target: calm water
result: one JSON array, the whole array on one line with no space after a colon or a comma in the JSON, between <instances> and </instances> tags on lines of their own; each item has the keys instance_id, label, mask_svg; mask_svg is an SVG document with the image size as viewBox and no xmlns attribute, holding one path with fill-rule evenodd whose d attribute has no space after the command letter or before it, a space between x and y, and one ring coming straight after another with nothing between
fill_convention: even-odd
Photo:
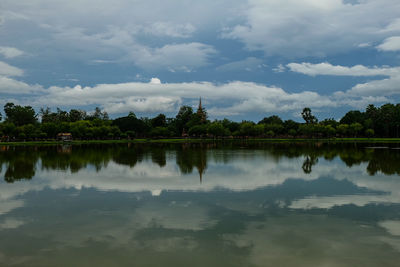
<instances>
[{"instance_id":1,"label":"calm water","mask_svg":"<svg viewBox=\"0 0 400 267\"><path fill-rule=\"evenodd\" d=\"M400 144L322 144L318 143L278 144L261 144L133 145L103 145L16 147L0 147L1 180L0 185L0 266L400 266Z\"/></svg>"}]
</instances>

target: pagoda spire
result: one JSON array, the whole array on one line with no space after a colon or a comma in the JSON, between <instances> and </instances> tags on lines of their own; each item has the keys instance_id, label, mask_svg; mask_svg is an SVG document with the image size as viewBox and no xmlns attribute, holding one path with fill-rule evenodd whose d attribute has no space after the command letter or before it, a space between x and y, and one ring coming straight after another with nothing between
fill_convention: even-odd
<instances>
[{"instance_id":1,"label":"pagoda spire","mask_svg":"<svg viewBox=\"0 0 400 267\"><path fill-rule=\"evenodd\" d=\"M201 97L199 99L199 107L198 105L197 113L200 117L201 123L205 123L207 118L207 114L205 110L202 106Z\"/></svg>"}]
</instances>

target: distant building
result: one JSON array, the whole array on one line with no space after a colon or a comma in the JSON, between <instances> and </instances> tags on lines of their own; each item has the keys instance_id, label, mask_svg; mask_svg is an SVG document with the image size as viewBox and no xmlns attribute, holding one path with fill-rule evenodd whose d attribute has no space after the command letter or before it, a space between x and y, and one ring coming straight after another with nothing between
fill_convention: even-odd
<instances>
[{"instance_id":1,"label":"distant building","mask_svg":"<svg viewBox=\"0 0 400 267\"><path fill-rule=\"evenodd\" d=\"M201 96L199 100L199 105L197 110L197 114L199 115L201 123L205 123L207 119L207 114L206 110L202 107L201 98Z\"/></svg>"},{"instance_id":2,"label":"distant building","mask_svg":"<svg viewBox=\"0 0 400 267\"><path fill-rule=\"evenodd\" d=\"M72 134L70 133L58 133L57 136L57 140L66 142L74 140L72 138Z\"/></svg>"}]
</instances>

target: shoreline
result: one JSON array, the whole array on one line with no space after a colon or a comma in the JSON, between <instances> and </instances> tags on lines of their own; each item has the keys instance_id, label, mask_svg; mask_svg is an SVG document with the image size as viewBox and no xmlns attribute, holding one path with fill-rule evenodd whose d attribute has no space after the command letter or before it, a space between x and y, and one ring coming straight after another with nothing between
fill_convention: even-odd
<instances>
[{"instance_id":1,"label":"shoreline","mask_svg":"<svg viewBox=\"0 0 400 267\"><path fill-rule=\"evenodd\" d=\"M112 144L135 143L201 143L224 142L262 142L275 143L286 142L290 143L301 142L324 142L328 143L335 142L346 143L350 142L357 143L400 143L400 138L323 138L319 139L315 138L258 138L236 139L211 139L189 138L178 138L174 139L168 138L163 139L136 139L128 140L130 139L116 140L75 140L67 142L53 140L47 141L22 141L0 142L1 147L9 145L13 146L26 145L65 145L72 144L70 145L89 144Z\"/></svg>"}]
</instances>

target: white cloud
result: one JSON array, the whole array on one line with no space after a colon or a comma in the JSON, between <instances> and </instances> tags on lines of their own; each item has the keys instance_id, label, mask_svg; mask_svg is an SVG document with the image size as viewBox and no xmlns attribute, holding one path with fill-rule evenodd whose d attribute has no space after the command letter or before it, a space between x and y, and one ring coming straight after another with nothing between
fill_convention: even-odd
<instances>
[{"instance_id":1,"label":"white cloud","mask_svg":"<svg viewBox=\"0 0 400 267\"><path fill-rule=\"evenodd\" d=\"M392 76L400 74L400 67L393 67L395 68L388 67L377 67L371 68L360 65L349 67L337 65L333 65L329 63L320 63L316 64L303 62L304 63L290 63L286 65L291 71L300 73L311 76L322 75L345 76Z\"/></svg>"},{"instance_id":2,"label":"white cloud","mask_svg":"<svg viewBox=\"0 0 400 267\"><path fill-rule=\"evenodd\" d=\"M398 19L395 19L382 30L383 32L387 32L391 33L398 32L400 31L400 18L396 18Z\"/></svg>"},{"instance_id":3,"label":"white cloud","mask_svg":"<svg viewBox=\"0 0 400 267\"><path fill-rule=\"evenodd\" d=\"M358 47L363 48L370 47L371 45L371 43L361 43L357 45Z\"/></svg>"},{"instance_id":4,"label":"white cloud","mask_svg":"<svg viewBox=\"0 0 400 267\"><path fill-rule=\"evenodd\" d=\"M161 80L157 78L151 78L150 83L151 84L161 84Z\"/></svg>"},{"instance_id":5,"label":"white cloud","mask_svg":"<svg viewBox=\"0 0 400 267\"><path fill-rule=\"evenodd\" d=\"M24 82L16 80L10 77L17 76L23 76L24 72L22 69L12 66L4 62L0 61L0 94L14 94L18 95L23 94L33 94L38 92L42 90L42 87L39 85L30 85Z\"/></svg>"},{"instance_id":6,"label":"white cloud","mask_svg":"<svg viewBox=\"0 0 400 267\"><path fill-rule=\"evenodd\" d=\"M105 110L110 113L119 113L132 111L147 112L151 113L164 112L172 112L176 111L181 103L181 99L178 97L148 96L150 97L128 97L121 101L115 102L111 102L103 104Z\"/></svg>"},{"instance_id":7,"label":"white cloud","mask_svg":"<svg viewBox=\"0 0 400 267\"><path fill-rule=\"evenodd\" d=\"M18 81L14 79L8 77L2 76L0 76L0 93L5 94L33 94L42 91L43 88L39 85L30 85L24 82Z\"/></svg>"},{"instance_id":8,"label":"white cloud","mask_svg":"<svg viewBox=\"0 0 400 267\"><path fill-rule=\"evenodd\" d=\"M314 56L324 56L329 54L347 51L354 49L354 44L376 42L381 40L397 29L398 19L398 10L400 10L400 2L396 0L365 0L353 5L345 3L341 0L306 0L302 1L290 0L284 2L277 0L264 1L260 0L249 0L248 6L243 12L245 22L227 30L222 34L226 38L241 40L249 50L261 50L267 55L279 55L289 57Z\"/></svg>"},{"instance_id":9,"label":"white cloud","mask_svg":"<svg viewBox=\"0 0 400 267\"><path fill-rule=\"evenodd\" d=\"M20 56L24 54L24 52L16 48L12 47L10 47L0 46L0 54L1 54L6 58L12 58Z\"/></svg>"},{"instance_id":10,"label":"white cloud","mask_svg":"<svg viewBox=\"0 0 400 267\"><path fill-rule=\"evenodd\" d=\"M312 76L321 75L366 77L371 76L386 76L389 78L379 79L357 84L345 92L342 91L338 91L333 94L331 98L333 101L345 103L352 106L359 107L364 107L368 104L375 103L389 102L388 96L400 94L400 89L398 85L400 82L400 67L374 67L372 68L360 65L349 67L337 65L332 65L329 63L321 63L317 64L309 63L290 63L286 66L292 71Z\"/></svg>"},{"instance_id":11,"label":"white cloud","mask_svg":"<svg viewBox=\"0 0 400 267\"><path fill-rule=\"evenodd\" d=\"M46 90L45 94L35 99L30 99L31 105L33 101L36 106L50 105L55 106L65 106L67 98L69 106L101 105L110 113L118 113L132 110L140 112L155 112L176 111L184 99L197 99L204 96L209 102L208 110L211 116L224 115L236 115L254 111L259 112L277 112L296 111L301 109L305 106L316 107L333 107L337 105L326 96L322 96L317 93L305 91L291 94L280 88L267 86L250 82L242 82L238 81L222 84L215 84L207 82L175 83L159 83L152 80L154 82L146 83L137 82L114 84L100 84L93 87L82 87L78 85L74 87L61 87L53 86ZM218 107L220 101L229 103L230 106Z\"/></svg>"},{"instance_id":12,"label":"white cloud","mask_svg":"<svg viewBox=\"0 0 400 267\"><path fill-rule=\"evenodd\" d=\"M21 76L24 74L23 70L20 69L16 67L10 65L4 62L0 61L0 75L7 76Z\"/></svg>"},{"instance_id":13,"label":"white cloud","mask_svg":"<svg viewBox=\"0 0 400 267\"><path fill-rule=\"evenodd\" d=\"M381 80L376 80L356 85L346 92L352 95L377 96L385 96L396 95L400 94L400 89L399 85L400 81L400 74L396 75L398 76L393 76L389 78Z\"/></svg>"},{"instance_id":14,"label":"white cloud","mask_svg":"<svg viewBox=\"0 0 400 267\"><path fill-rule=\"evenodd\" d=\"M276 73L281 73L286 71L286 67L282 64L277 65L275 68L271 69Z\"/></svg>"},{"instance_id":15,"label":"white cloud","mask_svg":"<svg viewBox=\"0 0 400 267\"><path fill-rule=\"evenodd\" d=\"M400 51L400 36L392 36L394 37L390 37L386 39L385 39L383 43L377 46L378 50L387 51Z\"/></svg>"}]
</instances>

